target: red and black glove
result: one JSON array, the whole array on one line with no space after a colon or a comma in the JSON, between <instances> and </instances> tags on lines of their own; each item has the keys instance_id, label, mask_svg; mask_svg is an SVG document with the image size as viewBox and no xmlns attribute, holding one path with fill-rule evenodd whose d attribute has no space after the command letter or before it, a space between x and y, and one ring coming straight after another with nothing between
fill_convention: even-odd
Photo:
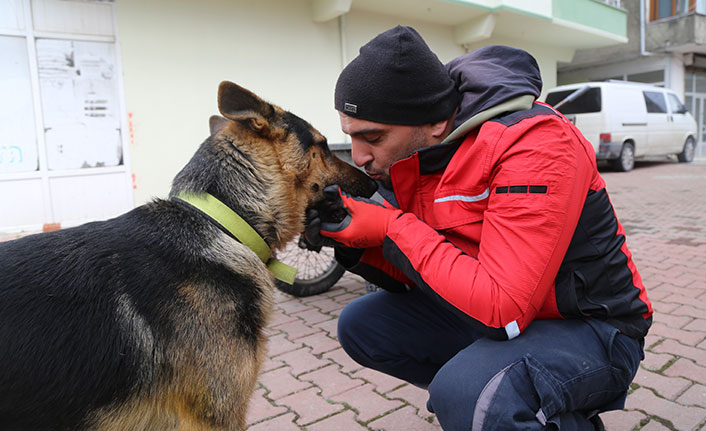
<instances>
[{"instance_id":1,"label":"red and black glove","mask_svg":"<svg viewBox=\"0 0 706 431\"><path fill-rule=\"evenodd\" d=\"M344 219L337 223L325 222L321 223L320 234L348 247L359 248L367 248L381 246L387 234L389 227L399 216L403 214L401 210L385 206L372 200L360 197L353 197L340 190L339 186L333 185L325 188L324 193L328 199L339 199L348 214Z\"/></svg>"}]
</instances>

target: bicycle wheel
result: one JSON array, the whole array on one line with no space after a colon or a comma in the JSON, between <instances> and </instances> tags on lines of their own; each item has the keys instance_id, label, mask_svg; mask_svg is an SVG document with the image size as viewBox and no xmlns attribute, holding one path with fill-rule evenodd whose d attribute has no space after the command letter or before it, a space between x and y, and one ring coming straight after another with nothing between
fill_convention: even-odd
<instances>
[{"instance_id":1,"label":"bicycle wheel","mask_svg":"<svg viewBox=\"0 0 706 431\"><path fill-rule=\"evenodd\" d=\"M335 261L333 247L323 247L318 251L308 249L304 241L300 238L287 244L285 248L277 253L276 258L284 263L297 268L297 275L293 286L276 279L276 287L283 292L299 297L307 297L328 291L341 277L346 270Z\"/></svg>"}]
</instances>

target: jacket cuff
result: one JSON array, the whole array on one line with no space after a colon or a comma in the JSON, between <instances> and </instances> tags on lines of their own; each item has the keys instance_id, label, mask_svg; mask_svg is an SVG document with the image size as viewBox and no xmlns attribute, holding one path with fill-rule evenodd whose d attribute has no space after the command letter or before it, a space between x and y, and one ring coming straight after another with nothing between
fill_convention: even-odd
<instances>
[{"instance_id":1,"label":"jacket cuff","mask_svg":"<svg viewBox=\"0 0 706 431\"><path fill-rule=\"evenodd\" d=\"M361 257L364 253L364 249L359 249L342 246L334 246L334 256L338 263L348 270L356 266L360 261Z\"/></svg>"}]
</instances>

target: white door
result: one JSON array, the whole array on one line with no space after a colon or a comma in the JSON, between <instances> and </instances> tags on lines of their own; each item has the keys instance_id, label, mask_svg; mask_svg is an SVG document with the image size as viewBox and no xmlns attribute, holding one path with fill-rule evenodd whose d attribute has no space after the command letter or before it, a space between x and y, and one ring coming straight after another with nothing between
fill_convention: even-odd
<instances>
[{"instance_id":1,"label":"white door","mask_svg":"<svg viewBox=\"0 0 706 431\"><path fill-rule=\"evenodd\" d=\"M672 128L671 138L669 142L670 147L669 152L673 154L681 153L683 150L686 134L690 131L694 131L694 123L692 117L688 112L686 107L681 102L675 94L667 93L667 97L670 111L669 116L671 130Z\"/></svg>"},{"instance_id":2,"label":"white door","mask_svg":"<svg viewBox=\"0 0 706 431\"><path fill-rule=\"evenodd\" d=\"M119 55L116 46L113 3L105 1L19 0L0 0L0 131L0 232L39 230L49 224L59 224L65 227L93 220L112 217L132 208L133 202L127 140L123 133L125 121Z\"/></svg>"},{"instance_id":3,"label":"white door","mask_svg":"<svg viewBox=\"0 0 706 431\"><path fill-rule=\"evenodd\" d=\"M647 143L648 148L646 155L651 156L668 154L669 152L672 131L669 123L666 100L663 92L657 91L644 90L643 94L646 105L647 113L647 128L648 132Z\"/></svg>"}]
</instances>

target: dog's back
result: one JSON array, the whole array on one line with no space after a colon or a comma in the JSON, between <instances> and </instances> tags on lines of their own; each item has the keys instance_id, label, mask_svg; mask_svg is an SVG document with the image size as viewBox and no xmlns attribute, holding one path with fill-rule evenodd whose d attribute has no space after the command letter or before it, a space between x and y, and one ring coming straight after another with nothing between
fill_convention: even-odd
<instances>
[{"instance_id":1,"label":"dog's back","mask_svg":"<svg viewBox=\"0 0 706 431\"><path fill-rule=\"evenodd\" d=\"M202 216L175 202L160 201L141 207L110 221L93 223L70 229L23 238L0 245L0 389L0 429L47 430L75 430L85 426L94 427L108 416L113 422L131 417L164 417L164 421L175 420L167 413L187 409L179 403L207 403L213 382L200 381L208 368L229 364L217 373L237 372L238 363L229 363L243 355L230 356L227 348L236 338L252 353L260 335L252 328L263 328L268 299L262 280L233 271L233 265L251 269L256 262L244 264L242 255L236 255L228 266L223 262L224 252L217 245L225 234L214 228ZM219 333L229 339L221 346L213 339L196 341L190 338L208 333L217 338ZM204 419L219 424L213 412L203 411ZM131 408L154 408L137 416ZM184 381L175 383L172 378L176 372ZM124 414L115 415L115 409L124 409Z\"/></svg>"}]
</instances>

